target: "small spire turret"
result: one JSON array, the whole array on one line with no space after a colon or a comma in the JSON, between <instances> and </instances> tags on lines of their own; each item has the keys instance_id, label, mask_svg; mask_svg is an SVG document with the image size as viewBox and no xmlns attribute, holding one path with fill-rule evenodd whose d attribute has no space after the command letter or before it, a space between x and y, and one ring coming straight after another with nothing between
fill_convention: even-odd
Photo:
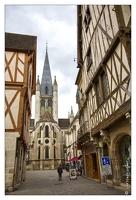
<instances>
[{"instance_id":1,"label":"small spire turret","mask_svg":"<svg viewBox=\"0 0 136 200\"><path fill-rule=\"evenodd\" d=\"M40 91L40 86L39 75L37 76L36 89L38 91Z\"/></svg>"}]
</instances>

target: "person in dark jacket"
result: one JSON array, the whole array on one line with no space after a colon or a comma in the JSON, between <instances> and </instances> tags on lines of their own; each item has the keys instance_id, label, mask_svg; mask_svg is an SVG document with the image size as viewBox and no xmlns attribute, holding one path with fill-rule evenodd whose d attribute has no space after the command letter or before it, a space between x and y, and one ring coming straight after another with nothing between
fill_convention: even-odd
<instances>
[{"instance_id":1,"label":"person in dark jacket","mask_svg":"<svg viewBox=\"0 0 136 200\"><path fill-rule=\"evenodd\" d=\"M63 170L61 165L60 164L57 170L59 179L59 181L62 180L62 176Z\"/></svg>"}]
</instances>

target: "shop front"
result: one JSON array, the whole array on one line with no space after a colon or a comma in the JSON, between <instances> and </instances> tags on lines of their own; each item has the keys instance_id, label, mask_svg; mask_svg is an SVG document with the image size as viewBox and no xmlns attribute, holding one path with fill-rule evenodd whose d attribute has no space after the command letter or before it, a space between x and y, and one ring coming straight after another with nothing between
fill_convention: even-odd
<instances>
[{"instance_id":1,"label":"shop front","mask_svg":"<svg viewBox=\"0 0 136 200\"><path fill-rule=\"evenodd\" d=\"M98 160L98 155L95 148L94 144L91 142L89 142L83 146L84 150L85 157L84 161L85 171L85 176L89 178L95 179L99 179L99 169L98 165L99 167Z\"/></svg>"}]
</instances>

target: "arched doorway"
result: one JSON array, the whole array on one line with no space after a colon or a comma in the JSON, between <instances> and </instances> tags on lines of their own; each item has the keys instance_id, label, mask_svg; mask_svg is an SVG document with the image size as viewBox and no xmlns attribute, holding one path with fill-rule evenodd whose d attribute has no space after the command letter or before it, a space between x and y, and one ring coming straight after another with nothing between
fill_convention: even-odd
<instances>
[{"instance_id":1,"label":"arched doorway","mask_svg":"<svg viewBox=\"0 0 136 200\"><path fill-rule=\"evenodd\" d=\"M131 150L131 136L125 133L117 133L115 136L115 137L112 142L111 150L113 174L113 183L116 185L120 185L120 183L126 183L126 177L128 177L129 181L127 179L127 183L131 185ZM130 166L125 166L128 165Z\"/></svg>"},{"instance_id":2,"label":"arched doorway","mask_svg":"<svg viewBox=\"0 0 136 200\"><path fill-rule=\"evenodd\" d=\"M119 150L120 164L121 178L121 182L126 182L126 176L129 177L130 182L131 180L131 137L127 135L128 136L124 136L120 141L119 146Z\"/></svg>"}]
</instances>

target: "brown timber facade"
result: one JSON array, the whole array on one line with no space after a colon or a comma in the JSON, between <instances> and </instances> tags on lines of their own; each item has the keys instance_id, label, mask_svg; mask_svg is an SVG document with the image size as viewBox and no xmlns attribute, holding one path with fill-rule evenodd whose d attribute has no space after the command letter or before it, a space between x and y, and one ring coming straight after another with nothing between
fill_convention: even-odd
<instances>
[{"instance_id":1,"label":"brown timber facade","mask_svg":"<svg viewBox=\"0 0 136 200\"><path fill-rule=\"evenodd\" d=\"M36 36L22 35L21 34L5 33L5 191L11 191L15 190L26 177L26 155L27 149L29 142L29 123L32 111L31 108L32 95L36 94L35 93L36 75L36 58L37 38Z\"/></svg>"}]
</instances>

